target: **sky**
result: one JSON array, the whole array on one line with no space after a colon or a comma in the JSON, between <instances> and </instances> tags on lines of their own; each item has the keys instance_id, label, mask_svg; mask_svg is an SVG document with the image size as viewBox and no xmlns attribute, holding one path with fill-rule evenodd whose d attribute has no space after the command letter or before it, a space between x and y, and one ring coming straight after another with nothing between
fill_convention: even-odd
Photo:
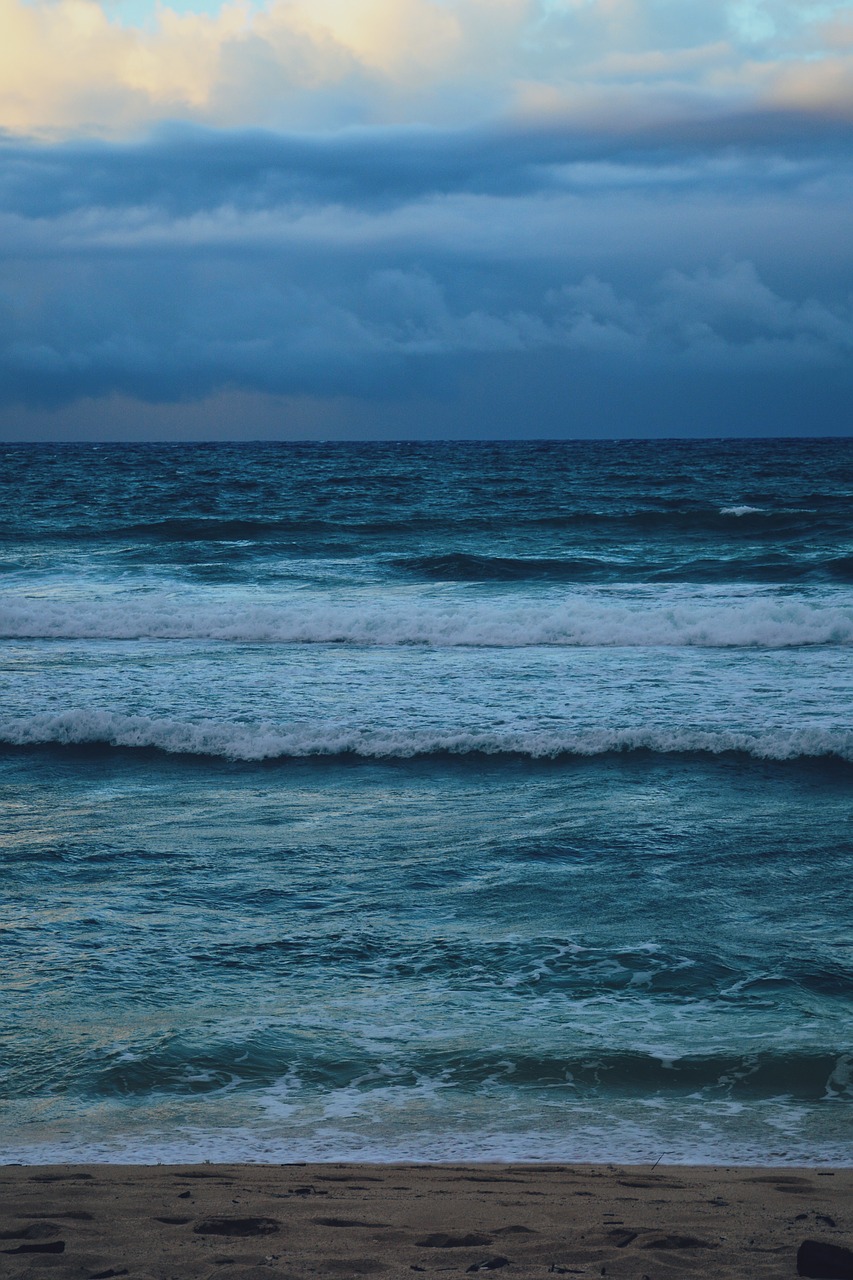
<instances>
[{"instance_id":1,"label":"sky","mask_svg":"<svg viewBox=\"0 0 853 1280\"><path fill-rule=\"evenodd\" d=\"M0 440L440 438L853 435L853 4L772 0L287 0L151 4L146 0L0 0Z\"/></svg>"}]
</instances>

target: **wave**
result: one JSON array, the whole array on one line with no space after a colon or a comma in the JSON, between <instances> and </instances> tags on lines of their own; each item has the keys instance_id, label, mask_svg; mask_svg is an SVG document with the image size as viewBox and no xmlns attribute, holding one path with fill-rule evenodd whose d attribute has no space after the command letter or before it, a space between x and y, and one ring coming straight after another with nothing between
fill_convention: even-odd
<instances>
[{"instance_id":1,"label":"wave","mask_svg":"<svg viewBox=\"0 0 853 1280\"><path fill-rule=\"evenodd\" d=\"M391 567L429 580L470 582L485 581L526 581L530 580L563 581L604 580L614 578L618 572L630 571L629 566L593 557L558 558L494 556L473 553L449 552L444 554L394 557L390 562Z\"/></svg>"},{"instance_id":2,"label":"wave","mask_svg":"<svg viewBox=\"0 0 853 1280\"><path fill-rule=\"evenodd\" d=\"M342 504L320 514L316 505L297 514L258 515L251 511L230 516L169 516L158 519L116 520L114 510L85 525L55 518L24 526L8 519L0 523L0 539L14 539L81 542L131 542L200 543L239 540L273 541L308 534L378 537L430 533L445 534L449 526L472 533L506 532L507 527L520 529L632 531L644 534L716 534L741 536L747 528L758 537L786 532L798 535L824 530L846 540L849 533L849 513L841 500L817 494L808 495L801 506L762 507L744 503L722 506L685 503L680 499L655 505L574 506L559 510L559 504L534 504L526 492L516 504L511 500L478 510L440 503L431 512L414 505L392 515L376 515L376 506Z\"/></svg>"},{"instance_id":3,"label":"wave","mask_svg":"<svg viewBox=\"0 0 853 1280\"><path fill-rule=\"evenodd\" d=\"M317 757L356 757L368 759L405 759L434 756L519 756L534 759L599 756L613 753L642 752L665 755L740 753L758 759L781 761L811 758L832 758L853 763L853 731L813 728L767 730L755 733L720 729L652 729L643 727L618 729L485 731L373 730L310 725L284 727L268 723L252 724L209 720L182 721L77 708L61 713L45 713L0 719L0 743L16 747L43 745L88 746L157 750L166 753L248 761L302 759Z\"/></svg>"},{"instance_id":4,"label":"wave","mask_svg":"<svg viewBox=\"0 0 853 1280\"><path fill-rule=\"evenodd\" d=\"M572 647L621 647L672 646L785 648L803 646L853 644L853 605L766 596L678 602L664 596L632 601L604 597L576 596L557 600L459 600L375 598L368 602L306 601L250 603L247 598L215 602L150 593L146 596L102 601L7 597L0 611L0 638L83 640L188 640L259 644L350 644L362 646L505 647L551 646Z\"/></svg>"},{"instance_id":5,"label":"wave","mask_svg":"<svg viewBox=\"0 0 853 1280\"><path fill-rule=\"evenodd\" d=\"M474 553L450 552L443 554L393 557L389 563L393 569L432 581L485 582L615 582L778 583L815 580L853 582L853 556L800 557L784 554L730 557L698 557L676 561L668 565L652 562L603 559L592 555L561 558L496 556Z\"/></svg>"},{"instance_id":6,"label":"wave","mask_svg":"<svg viewBox=\"0 0 853 1280\"><path fill-rule=\"evenodd\" d=\"M589 1051L576 1057L505 1051L493 1053L420 1053L392 1063L353 1052L345 1057L319 1051L310 1059L287 1037L261 1035L253 1040L202 1049L177 1040L152 1053L127 1054L93 1072L87 1083L93 1096L144 1096L153 1092L180 1096L233 1090L242 1086L271 1087L286 1079L289 1092L358 1088L362 1094L397 1087L412 1091L415 1081L454 1091L488 1088L564 1090L573 1095L661 1095L703 1092L723 1098L782 1096L804 1100L846 1102L850 1097L850 1058L838 1051L727 1053L670 1057L641 1051Z\"/></svg>"},{"instance_id":7,"label":"wave","mask_svg":"<svg viewBox=\"0 0 853 1280\"><path fill-rule=\"evenodd\" d=\"M443 527L447 517L433 517L413 511L407 518L379 518L361 519L345 511L338 517L307 514L264 518L249 515L229 517L188 516L115 523L104 518L103 522L83 525L57 522L26 528L8 521L0 523L0 538L90 543L131 542L135 545L142 543L208 543L242 541L263 543L290 540L301 535L335 535L357 533L368 536L428 531ZM494 522L491 518L476 517L465 524L473 529L491 528Z\"/></svg>"},{"instance_id":8,"label":"wave","mask_svg":"<svg viewBox=\"0 0 853 1280\"><path fill-rule=\"evenodd\" d=\"M654 943L618 947L584 946L562 936L528 939L402 938L387 934L359 932L323 934L289 933L260 940L213 942L192 955L208 972L241 970L262 975L267 980L291 977L299 969L328 975L358 971L363 978L400 981L433 979L476 990L491 987L539 997L557 995L581 1001L644 994L651 1000L662 998L670 1002L715 1001L733 1010L784 993L800 997L805 990L821 997L845 997L853 985L853 958L838 957L824 963L807 955L780 959L766 955L758 962L743 955L730 956L670 950ZM234 903L254 904L251 894L243 894ZM552 857L565 859L565 852L554 851Z\"/></svg>"}]
</instances>

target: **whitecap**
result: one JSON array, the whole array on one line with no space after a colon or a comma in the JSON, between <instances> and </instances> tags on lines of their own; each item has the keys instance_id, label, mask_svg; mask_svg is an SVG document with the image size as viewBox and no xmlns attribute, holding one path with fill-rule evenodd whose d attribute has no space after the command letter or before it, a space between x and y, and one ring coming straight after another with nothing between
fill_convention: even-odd
<instances>
[{"instance_id":1,"label":"whitecap","mask_svg":"<svg viewBox=\"0 0 853 1280\"><path fill-rule=\"evenodd\" d=\"M334 724L283 725L209 720L179 720L129 715L94 709L75 709L60 713L45 713L0 719L0 742L18 746L49 745L98 745L251 761L274 759L349 756L371 759L405 759L435 755L524 756L537 759L642 751L666 755L740 753L766 760L833 757L853 763L853 731L812 727L751 732L719 729L625 727L621 728L502 730L458 730L344 728Z\"/></svg>"},{"instance_id":2,"label":"whitecap","mask_svg":"<svg viewBox=\"0 0 853 1280\"><path fill-rule=\"evenodd\" d=\"M242 598L212 600L178 599L165 593L152 593L142 598L68 600L7 596L0 611L0 639L209 641L240 644L462 647L745 647L778 648L821 645L853 645L853 603L775 595L675 598L665 594L627 599L604 594L567 594L546 599L381 598L364 600L294 599L252 601Z\"/></svg>"}]
</instances>

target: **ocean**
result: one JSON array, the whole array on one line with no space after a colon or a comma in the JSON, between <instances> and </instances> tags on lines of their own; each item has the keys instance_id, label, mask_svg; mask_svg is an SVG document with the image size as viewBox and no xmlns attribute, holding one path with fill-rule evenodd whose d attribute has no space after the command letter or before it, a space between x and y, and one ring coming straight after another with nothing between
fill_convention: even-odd
<instances>
[{"instance_id":1,"label":"ocean","mask_svg":"<svg viewBox=\"0 0 853 1280\"><path fill-rule=\"evenodd\" d=\"M0 787L2 794L0 1158L6 1161L485 1160L851 1164L853 1142L853 440L361 444L53 445L0 447Z\"/></svg>"}]
</instances>

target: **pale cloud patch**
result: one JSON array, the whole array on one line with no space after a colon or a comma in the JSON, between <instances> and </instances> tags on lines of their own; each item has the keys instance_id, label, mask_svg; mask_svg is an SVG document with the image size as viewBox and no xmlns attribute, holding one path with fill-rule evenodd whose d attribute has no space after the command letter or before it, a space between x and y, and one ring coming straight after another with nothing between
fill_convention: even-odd
<instances>
[{"instance_id":1,"label":"pale cloud patch","mask_svg":"<svg viewBox=\"0 0 853 1280\"><path fill-rule=\"evenodd\" d=\"M335 95L342 95L349 124L447 115L443 99L468 76L479 83L506 76L533 0L281 0L257 6L242 0L229 0L213 13L180 13L161 3L149 25L135 28L109 16L98 0L0 0L0 128L20 133L66 135L78 132L120 135L163 119L189 119L219 124L305 125L319 127L342 122ZM435 94L431 106L422 100L424 90Z\"/></svg>"},{"instance_id":2,"label":"pale cloud patch","mask_svg":"<svg viewBox=\"0 0 853 1280\"><path fill-rule=\"evenodd\" d=\"M155 32L128 29L111 20L94 0L57 0L53 3L22 4L19 0L0 0L0 126L12 131L62 133L84 131L121 133L163 115L192 115L208 106L217 76L223 45L244 35L249 21L248 10L241 5L225 4L215 17L191 14L181 15L167 8L161 9Z\"/></svg>"},{"instance_id":3,"label":"pale cloud patch","mask_svg":"<svg viewBox=\"0 0 853 1280\"><path fill-rule=\"evenodd\" d=\"M273 43L281 33L295 30L304 32L314 45L321 48L330 44L342 47L363 66L393 78L429 74L454 57L463 40L462 22L453 10L427 0L396 0L392 5L386 0L362 0L357 5L347 0L316 0L310 5L281 1L258 13L253 29L256 35Z\"/></svg>"},{"instance_id":4,"label":"pale cloud patch","mask_svg":"<svg viewBox=\"0 0 853 1280\"><path fill-rule=\"evenodd\" d=\"M853 40L853 5L795 3L791 0L735 0L717 5L698 5L692 0L377 0L229 0L207 13L180 13L163 3L141 27L123 23L96 0L0 0L0 127L13 132L58 136L85 133L118 135L141 131L158 121L184 119L216 125L319 129L344 125L411 122L459 125L513 115L625 120L727 111L761 103L846 111L852 95L847 54Z\"/></svg>"},{"instance_id":5,"label":"pale cloud patch","mask_svg":"<svg viewBox=\"0 0 853 1280\"><path fill-rule=\"evenodd\" d=\"M584 68L585 75L591 79L671 79L731 60L734 54L733 46L724 40L696 47L636 52L618 52L610 53Z\"/></svg>"},{"instance_id":6,"label":"pale cloud patch","mask_svg":"<svg viewBox=\"0 0 853 1280\"><path fill-rule=\"evenodd\" d=\"M736 38L750 44L759 44L772 39L777 33L776 23L762 0L737 0L737 2L729 4L727 10L729 23Z\"/></svg>"},{"instance_id":7,"label":"pale cloud patch","mask_svg":"<svg viewBox=\"0 0 853 1280\"><path fill-rule=\"evenodd\" d=\"M788 62L772 68L770 74L765 77L766 87L763 97L769 104L809 111L819 111L853 117L853 49L849 54L824 57L818 61L798 63Z\"/></svg>"},{"instance_id":8,"label":"pale cloud patch","mask_svg":"<svg viewBox=\"0 0 853 1280\"><path fill-rule=\"evenodd\" d=\"M821 44L829 50L853 50L853 6L845 6L845 10L837 14L830 20L822 24L819 29L819 39Z\"/></svg>"}]
</instances>

